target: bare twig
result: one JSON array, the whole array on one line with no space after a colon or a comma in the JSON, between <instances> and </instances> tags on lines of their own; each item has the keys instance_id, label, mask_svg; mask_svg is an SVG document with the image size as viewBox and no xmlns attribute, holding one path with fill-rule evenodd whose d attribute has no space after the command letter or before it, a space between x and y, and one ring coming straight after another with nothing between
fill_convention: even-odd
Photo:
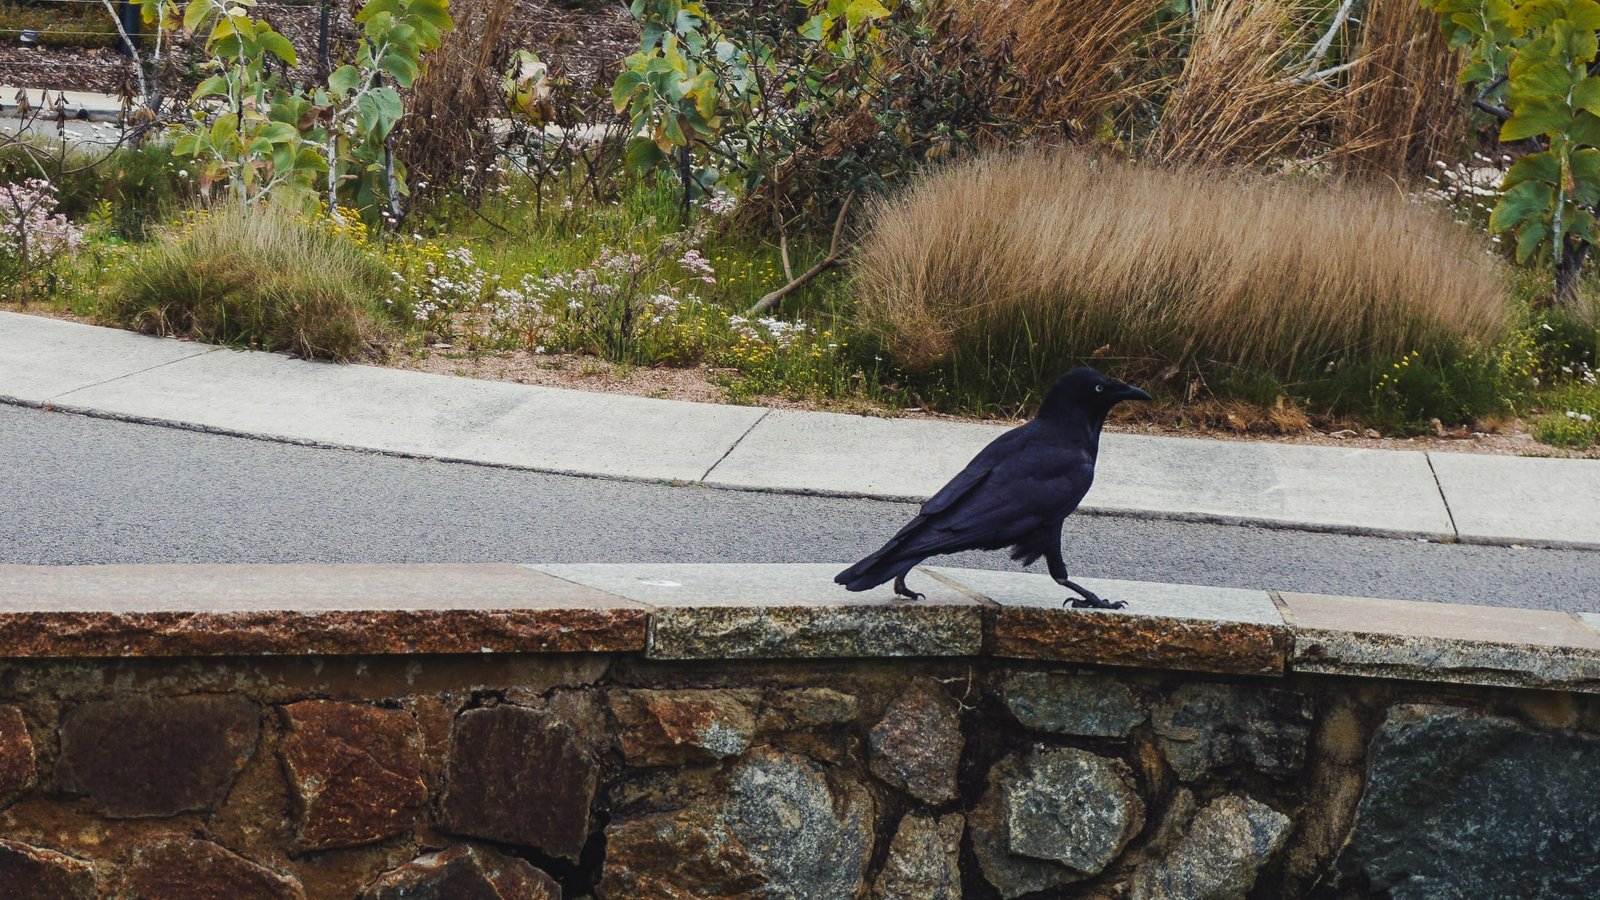
<instances>
[{"instance_id":1,"label":"bare twig","mask_svg":"<svg viewBox=\"0 0 1600 900\"><path fill-rule=\"evenodd\" d=\"M776 203L772 207L772 212L774 224L779 236L779 245L781 260L785 277L790 281L794 280L788 245L785 223Z\"/></svg>"},{"instance_id":2,"label":"bare twig","mask_svg":"<svg viewBox=\"0 0 1600 900\"><path fill-rule=\"evenodd\" d=\"M1333 19L1329 28L1309 51L1302 62L1307 73L1315 72L1328 52L1336 35L1346 22L1353 8L1354 0L1343 0ZM1307 74L1305 78L1315 80L1322 76Z\"/></svg>"},{"instance_id":3,"label":"bare twig","mask_svg":"<svg viewBox=\"0 0 1600 900\"><path fill-rule=\"evenodd\" d=\"M786 284L766 294L746 311L746 315L754 315L767 312L775 308L783 299L821 274L839 265L848 247L840 248L840 242L847 216L855 196L852 192L846 199L838 215L832 232L828 254L797 278L793 278Z\"/></svg>"}]
</instances>

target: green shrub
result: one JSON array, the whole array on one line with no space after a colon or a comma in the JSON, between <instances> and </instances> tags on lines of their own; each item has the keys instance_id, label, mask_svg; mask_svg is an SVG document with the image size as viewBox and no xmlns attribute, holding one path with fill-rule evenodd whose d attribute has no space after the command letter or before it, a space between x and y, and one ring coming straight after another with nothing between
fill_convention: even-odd
<instances>
[{"instance_id":1,"label":"green shrub","mask_svg":"<svg viewBox=\"0 0 1600 900\"><path fill-rule=\"evenodd\" d=\"M206 342L238 344L344 361L359 355L382 334L380 296L387 272L375 256L324 226L298 218L267 204L250 208L226 207L197 214L177 232L162 237L139 257L107 312L112 318L143 331L184 336Z\"/></svg>"},{"instance_id":2,"label":"green shrub","mask_svg":"<svg viewBox=\"0 0 1600 900\"><path fill-rule=\"evenodd\" d=\"M1027 152L982 158L931 174L874 210L854 264L861 324L881 337L897 365L936 379L951 400L969 409L1024 409L1058 373L1085 361L1109 368L1179 400L1203 394L1271 403L1276 395L1307 401L1319 412L1368 413L1375 408L1407 420L1461 419L1499 408L1494 352L1510 330L1511 311L1506 272L1484 242L1431 209L1392 193L1285 180L1271 181L1196 169L1136 166L1069 152Z\"/></svg>"},{"instance_id":3,"label":"green shrub","mask_svg":"<svg viewBox=\"0 0 1600 900\"><path fill-rule=\"evenodd\" d=\"M108 224L115 235L129 239L142 239L151 227L192 200L196 194L195 179L188 169L193 162L174 158L169 144L153 141L139 148L123 147L108 154L71 150L62 157L54 140L40 140L26 146L17 142L0 147L0 183L12 183L42 175L34 160L43 159L44 172L56 187L60 212L81 223L104 201L110 201L112 214Z\"/></svg>"}]
</instances>

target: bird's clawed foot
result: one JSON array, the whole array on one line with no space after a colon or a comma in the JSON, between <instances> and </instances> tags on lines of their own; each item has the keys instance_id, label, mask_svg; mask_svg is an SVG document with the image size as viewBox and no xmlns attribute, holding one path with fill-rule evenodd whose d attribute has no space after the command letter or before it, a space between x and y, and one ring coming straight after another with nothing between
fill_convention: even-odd
<instances>
[{"instance_id":1,"label":"bird's clawed foot","mask_svg":"<svg viewBox=\"0 0 1600 900\"><path fill-rule=\"evenodd\" d=\"M919 601L925 599L925 595L911 590L907 586L903 575L897 577L894 583L894 590L899 597L914 601Z\"/></svg>"},{"instance_id":2,"label":"bird's clawed foot","mask_svg":"<svg viewBox=\"0 0 1600 900\"><path fill-rule=\"evenodd\" d=\"M1064 577L1060 577L1056 579L1058 583L1079 595L1078 597L1070 597L1063 603L1074 608L1105 609L1121 609L1126 607L1126 601L1110 601L1106 600L1084 587Z\"/></svg>"},{"instance_id":3,"label":"bird's clawed foot","mask_svg":"<svg viewBox=\"0 0 1600 900\"><path fill-rule=\"evenodd\" d=\"M1070 597L1064 603L1074 608L1111 609L1121 609L1126 607L1126 601L1110 601L1088 592L1084 597Z\"/></svg>"}]
</instances>

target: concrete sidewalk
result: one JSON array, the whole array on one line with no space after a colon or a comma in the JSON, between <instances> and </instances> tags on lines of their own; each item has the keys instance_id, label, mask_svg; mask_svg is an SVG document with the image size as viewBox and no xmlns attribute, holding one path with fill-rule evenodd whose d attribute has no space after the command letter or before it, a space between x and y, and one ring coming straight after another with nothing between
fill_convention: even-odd
<instances>
[{"instance_id":1,"label":"concrete sidewalk","mask_svg":"<svg viewBox=\"0 0 1600 900\"><path fill-rule=\"evenodd\" d=\"M1004 428L978 424L877 418L681 402L500 383L364 366L308 362L268 353L236 351L32 316L0 312L0 402L279 441L580 475L705 484L712 487L919 500L931 494ZM1107 434L1095 487L1084 503L1085 511L1347 533L1600 549L1600 462Z\"/></svg>"}]
</instances>

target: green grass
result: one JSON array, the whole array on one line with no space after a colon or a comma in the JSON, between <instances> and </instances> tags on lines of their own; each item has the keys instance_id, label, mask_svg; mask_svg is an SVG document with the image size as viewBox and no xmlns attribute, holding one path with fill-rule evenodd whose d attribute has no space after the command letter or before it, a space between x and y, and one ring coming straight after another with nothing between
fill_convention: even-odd
<instances>
[{"instance_id":1,"label":"green grass","mask_svg":"<svg viewBox=\"0 0 1600 900\"><path fill-rule=\"evenodd\" d=\"M302 356L346 360L362 355L383 333L387 316L379 299L387 281L380 261L363 248L318 226L264 204L247 210L226 206L198 216L175 233L163 236L136 254L121 285L103 306L102 313L116 322L146 332L184 336L201 341L286 351Z\"/></svg>"}]
</instances>

